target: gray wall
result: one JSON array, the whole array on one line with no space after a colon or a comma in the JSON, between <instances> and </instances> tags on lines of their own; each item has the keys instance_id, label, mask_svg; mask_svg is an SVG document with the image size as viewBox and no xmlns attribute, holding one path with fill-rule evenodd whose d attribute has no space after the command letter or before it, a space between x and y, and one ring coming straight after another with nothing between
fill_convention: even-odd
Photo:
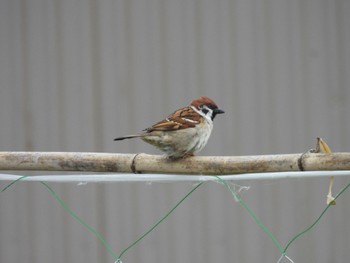
<instances>
[{"instance_id":1,"label":"gray wall","mask_svg":"<svg viewBox=\"0 0 350 263\"><path fill-rule=\"evenodd\" d=\"M323 1L317 0L147 0L56 0L0 0L0 149L4 151L94 151L132 153L137 152L160 153L141 141L113 142L114 137L138 131L154 123L199 95L211 96L227 113L215 119L215 129L203 155L241 155L302 152L313 147L317 136L323 137L334 151L349 151L350 115L350 0ZM153 233L124 256L123 262L276 262L280 252L240 206L232 200L227 190L219 184L211 183L202 187ZM0 195L0 262L8 263L29 262L114 262L112 258L96 238L64 211L42 185L22 182ZM101 233L116 254L136 239L162 216L194 186L187 183L168 184L114 183L79 186L72 184L50 184L70 207L76 213ZM283 245L294 235L312 222L324 208L328 179L241 182L251 189L243 193L243 198ZM317 227L291 246L287 254L297 262L347 262L350 255L349 196L347 192L323 219ZM337 191L349 180L337 178L335 187Z\"/></svg>"}]
</instances>

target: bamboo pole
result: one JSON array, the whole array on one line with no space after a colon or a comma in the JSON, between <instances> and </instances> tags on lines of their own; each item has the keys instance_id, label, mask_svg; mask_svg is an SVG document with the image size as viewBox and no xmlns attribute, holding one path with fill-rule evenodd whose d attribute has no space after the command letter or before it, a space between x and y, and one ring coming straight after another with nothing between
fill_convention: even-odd
<instances>
[{"instance_id":1,"label":"bamboo pole","mask_svg":"<svg viewBox=\"0 0 350 263\"><path fill-rule=\"evenodd\" d=\"M176 160L170 160L161 155L135 154L90 153L74 152L0 152L0 170L25 170L48 171L70 171L103 172L138 173L161 173L184 174L219 175L243 173L275 172L290 171L298 171L303 170L307 171L328 170L350 170L350 153L335 153L327 154L317 153L295 154L244 156L199 156Z\"/></svg>"}]
</instances>

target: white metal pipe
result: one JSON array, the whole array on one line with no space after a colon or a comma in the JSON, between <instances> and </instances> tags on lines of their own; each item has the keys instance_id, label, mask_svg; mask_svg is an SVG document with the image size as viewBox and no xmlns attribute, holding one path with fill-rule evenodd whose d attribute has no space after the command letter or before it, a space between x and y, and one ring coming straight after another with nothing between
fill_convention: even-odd
<instances>
[{"instance_id":1,"label":"white metal pipe","mask_svg":"<svg viewBox=\"0 0 350 263\"><path fill-rule=\"evenodd\" d=\"M215 176L201 175L184 175L162 174L140 174L118 173L99 173L97 174L82 174L44 175L32 175L20 180L23 181L34 181L57 182L66 183L73 182L80 183L91 182L95 183L116 182L192 182L215 181L219 180ZM254 173L240 174L220 176L223 179L229 181L256 180L264 180L287 179L297 178L299 179L336 176L350 176L350 171L347 170L343 171L315 171L293 172ZM22 177L22 175L4 174L0 174L0 181L13 181Z\"/></svg>"}]
</instances>

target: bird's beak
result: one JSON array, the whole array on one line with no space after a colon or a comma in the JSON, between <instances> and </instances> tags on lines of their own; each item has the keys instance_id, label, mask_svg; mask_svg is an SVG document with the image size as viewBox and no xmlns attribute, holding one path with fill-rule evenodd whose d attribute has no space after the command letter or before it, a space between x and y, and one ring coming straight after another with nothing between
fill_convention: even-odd
<instances>
[{"instance_id":1,"label":"bird's beak","mask_svg":"<svg viewBox=\"0 0 350 263\"><path fill-rule=\"evenodd\" d=\"M214 120L214 119L217 114L221 114L226 113L224 111L218 108L216 109L214 109L213 112L212 116L212 120Z\"/></svg>"},{"instance_id":2,"label":"bird's beak","mask_svg":"<svg viewBox=\"0 0 350 263\"><path fill-rule=\"evenodd\" d=\"M221 114L226 113L222 110L220 109L216 109L214 110L215 114Z\"/></svg>"}]
</instances>

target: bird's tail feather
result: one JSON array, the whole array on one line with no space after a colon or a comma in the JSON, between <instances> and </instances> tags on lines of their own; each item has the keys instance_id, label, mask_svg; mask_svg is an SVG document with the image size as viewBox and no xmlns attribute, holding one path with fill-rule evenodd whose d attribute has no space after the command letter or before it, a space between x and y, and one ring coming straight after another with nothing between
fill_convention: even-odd
<instances>
[{"instance_id":1,"label":"bird's tail feather","mask_svg":"<svg viewBox=\"0 0 350 263\"><path fill-rule=\"evenodd\" d=\"M134 135L129 135L115 138L114 141L124 140L125 139L129 139L133 138L142 137L142 135L138 134Z\"/></svg>"}]
</instances>

